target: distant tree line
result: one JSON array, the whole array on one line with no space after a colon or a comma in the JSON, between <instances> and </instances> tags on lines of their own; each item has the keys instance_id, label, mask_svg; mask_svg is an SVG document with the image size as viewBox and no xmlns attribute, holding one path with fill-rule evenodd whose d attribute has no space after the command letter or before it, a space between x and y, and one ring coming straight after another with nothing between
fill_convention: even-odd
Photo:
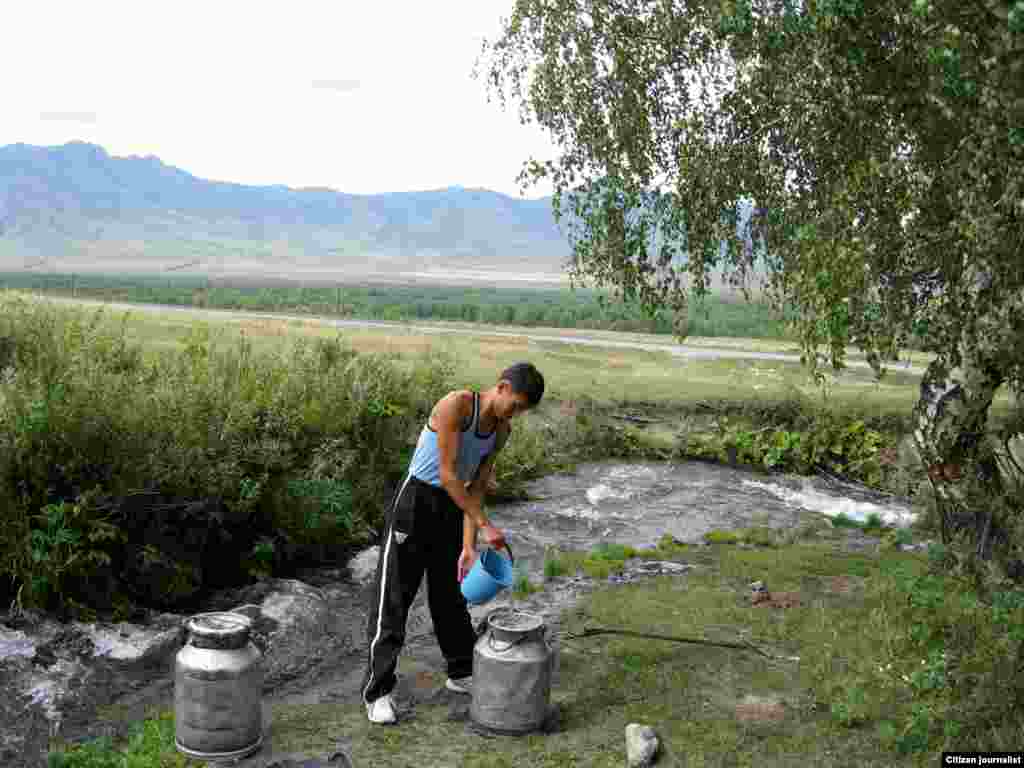
<instances>
[{"instance_id":1,"label":"distant tree line","mask_svg":"<svg viewBox=\"0 0 1024 768\"><path fill-rule=\"evenodd\" d=\"M57 295L118 301L257 311L275 311L391 321L459 321L500 325L609 330L671 335L675 319L669 310L652 319L637 306L612 299L608 291L531 288L459 287L412 285L339 285L210 280L201 276L116 276L89 274L0 273L0 286ZM687 321L690 335L761 338L786 338L786 322L767 306L713 297L688 307Z\"/></svg>"}]
</instances>

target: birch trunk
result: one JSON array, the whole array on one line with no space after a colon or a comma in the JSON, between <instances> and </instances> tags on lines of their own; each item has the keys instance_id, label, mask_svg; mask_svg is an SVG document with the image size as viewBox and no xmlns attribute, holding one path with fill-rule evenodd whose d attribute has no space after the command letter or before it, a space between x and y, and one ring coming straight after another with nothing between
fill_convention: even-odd
<instances>
[{"instance_id":1,"label":"birch trunk","mask_svg":"<svg viewBox=\"0 0 1024 768\"><path fill-rule=\"evenodd\" d=\"M1014 328L1014 319L1024 313L1024 292L1010 301L992 301L988 312L972 317L964 327L956 347L939 355L927 369L921 382L921 397L915 409L915 442L937 495L943 543L948 543L956 529L971 525L976 539L976 555L985 561L991 557L993 538L1003 533L994 513L994 505L968 504L968 491L976 482L986 497L995 500L1003 493L1003 480L997 455L998 443L988 432L988 414L995 395L1008 376L1008 361L1024 340ZM981 287L970 297L981 307ZM965 468L970 468L971 476L965 477Z\"/></svg>"}]
</instances>

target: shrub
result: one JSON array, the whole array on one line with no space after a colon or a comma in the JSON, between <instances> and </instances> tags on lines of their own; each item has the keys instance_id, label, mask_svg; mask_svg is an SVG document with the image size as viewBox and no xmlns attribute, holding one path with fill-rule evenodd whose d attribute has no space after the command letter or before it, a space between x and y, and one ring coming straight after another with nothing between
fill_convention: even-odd
<instances>
[{"instance_id":1,"label":"shrub","mask_svg":"<svg viewBox=\"0 0 1024 768\"><path fill-rule=\"evenodd\" d=\"M125 513L128 498L141 492L179 500L180 514L192 514L188 500L202 500L202 514L213 518L200 526L233 529L241 569L275 567L303 546L343 545L370 536L409 457L409 441L436 400L450 387L451 358L435 353L408 364L392 355L356 355L341 337L305 342L257 356L245 336L229 344L203 324L195 324L181 349L145 354L126 340L126 320L112 328L102 309L91 313L4 296L0 301L0 336L6 363L0 383L0 569L13 579L25 602L65 598L64 584L92 568L122 566L115 554L126 536L141 535L156 510L138 503ZM257 546L259 539L274 543L273 558ZM133 538L130 549L141 552L144 541Z\"/></svg>"},{"instance_id":2,"label":"shrub","mask_svg":"<svg viewBox=\"0 0 1024 768\"><path fill-rule=\"evenodd\" d=\"M553 551L549 549L545 552L544 567L544 577L548 580L566 575L569 571L568 566L565 561L558 556L557 550Z\"/></svg>"},{"instance_id":3,"label":"shrub","mask_svg":"<svg viewBox=\"0 0 1024 768\"><path fill-rule=\"evenodd\" d=\"M932 548L929 568L920 573L904 567L894 568L888 583L887 604L891 612L890 625L898 629L898 643L894 649L901 658L916 660L895 671L893 684L907 688L915 703L908 718L887 724L882 736L901 753L940 751L969 741L980 749L1011 749L1024 723L1024 670L1020 662L1024 655L1024 590L1005 585L986 594L980 593L969 579L947 570L947 552L941 546Z\"/></svg>"},{"instance_id":4,"label":"shrub","mask_svg":"<svg viewBox=\"0 0 1024 768\"><path fill-rule=\"evenodd\" d=\"M517 566L514 569L512 591L513 596L520 598L526 597L535 592L540 591L541 588L532 584L526 571Z\"/></svg>"},{"instance_id":5,"label":"shrub","mask_svg":"<svg viewBox=\"0 0 1024 768\"><path fill-rule=\"evenodd\" d=\"M606 560L612 562L623 562L638 555L638 551L630 546L607 542L603 542L596 545L593 549L590 558L597 560Z\"/></svg>"},{"instance_id":6,"label":"shrub","mask_svg":"<svg viewBox=\"0 0 1024 768\"><path fill-rule=\"evenodd\" d=\"M733 531L716 531L710 531L704 534L704 540L709 544L735 544L739 542L740 538L739 534Z\"/></svg>"}]
</instances>

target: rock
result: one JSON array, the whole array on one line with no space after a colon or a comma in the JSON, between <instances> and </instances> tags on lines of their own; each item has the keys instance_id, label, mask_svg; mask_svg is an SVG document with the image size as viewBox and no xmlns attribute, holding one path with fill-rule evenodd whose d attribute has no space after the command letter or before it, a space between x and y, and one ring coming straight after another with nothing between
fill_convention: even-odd
<instances>
[{"instance_id":1,"label":"rock","mask_svg":"<svg viewBox=\"0 0 1024 768\"><path fill-rule=\"evenodd\" d=\"M643 768L652 765L659 746L659 742L655 733L651 727L632 723L626 726L626 741L627 765L631 768Z\"/></svg>"},{"instance_id":2,"label":"rock","mask_svg":"<svg viewBox=\"0 0 1024 768\"><path fill-rule=\"evenodd\" d=\"M0 661L10 657L19 657L32 658L36 653L36 642L22 631L9 629L0 623Z\"/></svg>"},{"instance_id":3,"label":"rock","mask_svg":"<svg viewBox=\"0 0 1024 768\"><path fill-rule=\"evenodd\" d=\"M188 638L185 624L191 616L168 613L152 614L146 625L72 622L66 624L46 616L18 631L0 625L0 666L6 670L9 696L25 700L17 706L40 711L54 734L59 732L67 712L105 705L140 679L173 679L174 657ZM253 642L264 650L264 687L269 688L312 667L323 657L329 607L319 590L294 580L273 580L236 591L242 598L231 605L210 607L205 610L227 610L233 606L253 620ZM263 594L260 599L244 599Z\"/></svg>"},{"instance_id":4,"label":"rock","mask_svg":"<svg viewBox=\"0 0 1024 768\"><path fill-rule=\"evenodd\" d=\"M230 609L248 615L253 621L253 642L263 650L264 689L270 689L307 669L323 657L324 637L328 628L328 602L319 589L294 579L273 579L261 583L258 591L267 593L255 611L256 603L248 600Z\"/></svg>"},{"instance_id":5,"label":"rock","mask_svg":"<svg viewBox=\"0 0 1024 768\"><path fill-rule=\"evenodd\" d=\"M767 601L770 599L770 594L764 582L762 581L756 581L750 584L751 594L751 601L754 606Z\"/></svg>"},{"instance_id":6,"label":"rock","mask_svg":"<svg viewBox=\"0 0 1024 768\"><path fill-rule=\"evenodd\" d=\"M917 543L903 544L899 545L899 550L905 552L927 552L930 547L934 542L931 539L926 541Z\"/></svg>"},{"instance_id":7,"label":"rock","mask_svg":"<svg viewBox=\"0 0 1024 768\"><path fill-rule=\"evenodd\" d=\"M108 625L74 623L70 626L83 634L83 640L91 641L94 656L108 658L129 666L152 667L169 667L176 653L187 639L181 615L166 613L157 615L147 626L124 623Z\"/></svg>"},{"instance_id":8,"label":"rock","mask_svg":"<svg viewBox=\"0 0 1024 768\"><path fill-rule=\"evenodd\" d=\"M380 550L379 546L374 546L364 550L351 559L348 564L351 577L354 581L362 585L370 583L376 576L376 572L380 554Z\"/></svg>"},{"instance_id":9,"label":"rock","mask_svg":"<svg viewBox=\"0 0 1024 768\"><path fill-rule=\"evenodd\" d=\"M685 573L692 569L692 565L684 563L680 563L669 561L646 561L630 566L630 571L639 573L645 575L672 575Z\"/></svg>"},{"instance_id":10,"label":"rock","mask_svg":"<svg viewBox=\"0 0 1024 768\"><path fill-rule=\"evenodd\" d=\"M252 603L248 603L231 609L231 613L238 613L246 616L255 623L259 620L262 611L261 606Z\"/></svg>"},{"instance_id":11,"label":"rock","mask_svg":"<svg viewBox=\"0 0 1024 768\"><path fill-rule=\"evenodd\" d=\"M21 712L19 722L39 714L51 735L60 732L66 712L90 706L107 704L119 681L136 678L140 675L166 675L185 636L181 615L159 613L147 625L70 622L63 623L46 616L36 617L24 631L10 631L0 626L0 665L6 672L5 691ZM12 744L25 735L16 733L3 743Z\"/></svg>"}]
</instances>

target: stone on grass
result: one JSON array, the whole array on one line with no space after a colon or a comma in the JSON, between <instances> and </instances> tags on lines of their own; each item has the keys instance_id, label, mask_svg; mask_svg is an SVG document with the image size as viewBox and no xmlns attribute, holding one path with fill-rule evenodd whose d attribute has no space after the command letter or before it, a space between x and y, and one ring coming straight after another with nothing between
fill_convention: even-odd
<instances>
[{"instance_id":1,"label":"stone on grass","mask_svg":"<svg viewBox=\"0 0 1024 768\"><path fill-rule=\"evenodd\" d=\"M626 739L627 765L631 768L645 768L653 764L659 745L658 739L652 727L633 723L626 726Z\"/></svg>"}]
</instances>

